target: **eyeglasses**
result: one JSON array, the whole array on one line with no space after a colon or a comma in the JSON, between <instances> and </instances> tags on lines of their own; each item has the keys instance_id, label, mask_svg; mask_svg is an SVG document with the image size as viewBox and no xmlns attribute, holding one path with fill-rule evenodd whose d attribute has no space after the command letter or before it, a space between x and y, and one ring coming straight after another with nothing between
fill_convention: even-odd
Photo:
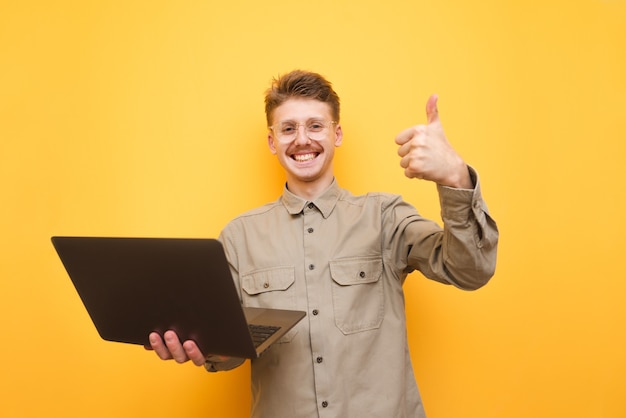
<instances>
[{"instance_id":1,"label":"eyeglasses","mask_svg":"<svg viewBox=\"0 0 626 418\"><path fill-rule=\"evenodd\" d=\"M305 123L287 122L282 122L269 127L274 133L279 141L284 142L290 142L296 139L300 126L305 128L306 135L309 139L318 141L322 140L327 136L329 128L338 122L334 121L329 121L313 119Z\"/></svg>"}]
</instances>

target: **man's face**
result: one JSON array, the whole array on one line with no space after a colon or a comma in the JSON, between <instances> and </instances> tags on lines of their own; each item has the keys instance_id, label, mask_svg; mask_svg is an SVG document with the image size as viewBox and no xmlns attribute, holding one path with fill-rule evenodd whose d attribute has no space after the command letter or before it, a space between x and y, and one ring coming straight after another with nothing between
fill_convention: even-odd
<instances>
[{"instance_id":1,"label":"man's face","mask_svg":"<svg viewBox=\"0 0 626 418\"><path fill-rule=\"evenodd\" d=\"M341 126L332 118L330 106L326 103L312 99L289 99L273 111L272 118L273 127L268 134L268 142L271 152L276 155L287 174L287 181L290 186L303 185L307 183L318 182L323 187L329 185L334 175L332 165L334 153L334 148L340 145L342 140L342 133ZM285 133L294 132L290 135Z\"/></svg>"}]
</instances>

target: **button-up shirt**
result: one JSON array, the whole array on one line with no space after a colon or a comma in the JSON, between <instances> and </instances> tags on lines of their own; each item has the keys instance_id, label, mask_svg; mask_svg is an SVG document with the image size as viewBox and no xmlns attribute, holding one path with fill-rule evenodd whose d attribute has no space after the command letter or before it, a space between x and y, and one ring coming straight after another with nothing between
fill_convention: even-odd
<instances>
[{"instance_id":1,"label":"button-up shirt","mask_svg":"<svg viewBox=\"0 0 626 418\"><path fill-rule=\"evenodd\" d=\"M473 190L438 187L444 227L424 218L398 195L371 193L357 197L338 186L336 180L321 196L309 202L285 190L278 200L248 212L232 220L222 232L221 236L243 306L280 308L306 311L307 315L299 324L251 365L252 407L251 416L267 418L326 417L346 418L377 417L385 418L424 417L424 411L414 376L407 340L404 299L402 285L410 271L419 270L428 278L465 289L475 289L485 284L494 273L498 234L496 225L487 212L475 172L471 170L476 186Z\"/></svg>"}]
</instances>

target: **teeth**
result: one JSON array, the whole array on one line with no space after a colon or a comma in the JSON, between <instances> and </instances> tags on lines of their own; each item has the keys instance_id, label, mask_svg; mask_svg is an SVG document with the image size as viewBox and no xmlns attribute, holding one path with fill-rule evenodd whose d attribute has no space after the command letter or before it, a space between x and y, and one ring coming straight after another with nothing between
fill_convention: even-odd
<instances>
[{"instance_id":1,"label":"teeth","mask_svg":"<svg viewBox=\"0 0 626 418\"><path fill-rule=\"evenodd\" d=\"M310 154L306 154L294 155L294 159L299 162L302 162L309 161L315 158L317 154L313 153L308 153Z\"/></svg>"}]
</instances>

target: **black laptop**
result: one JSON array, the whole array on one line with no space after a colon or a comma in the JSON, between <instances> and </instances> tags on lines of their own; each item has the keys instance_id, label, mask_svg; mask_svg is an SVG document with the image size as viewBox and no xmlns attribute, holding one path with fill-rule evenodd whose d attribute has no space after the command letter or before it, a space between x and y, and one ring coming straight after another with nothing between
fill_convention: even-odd
<instances>
[{"instance_id":1,"label":"black laptop","mask_svg":"<svg viewBox=\"0 0 626 418\"><path fill-rule=\"evenodd\" d=\"M143 345L149 345L148 336L153 330L161 334L168 330L174 330L182 341L194 339L203 353L248 358L257 358L301 320L306 314L301 311L242 307L233 280L221 243L214 239L82 237L68 237L52 236L52 242L98 332L104 340Z\"/></svg>"}]
</instances>

